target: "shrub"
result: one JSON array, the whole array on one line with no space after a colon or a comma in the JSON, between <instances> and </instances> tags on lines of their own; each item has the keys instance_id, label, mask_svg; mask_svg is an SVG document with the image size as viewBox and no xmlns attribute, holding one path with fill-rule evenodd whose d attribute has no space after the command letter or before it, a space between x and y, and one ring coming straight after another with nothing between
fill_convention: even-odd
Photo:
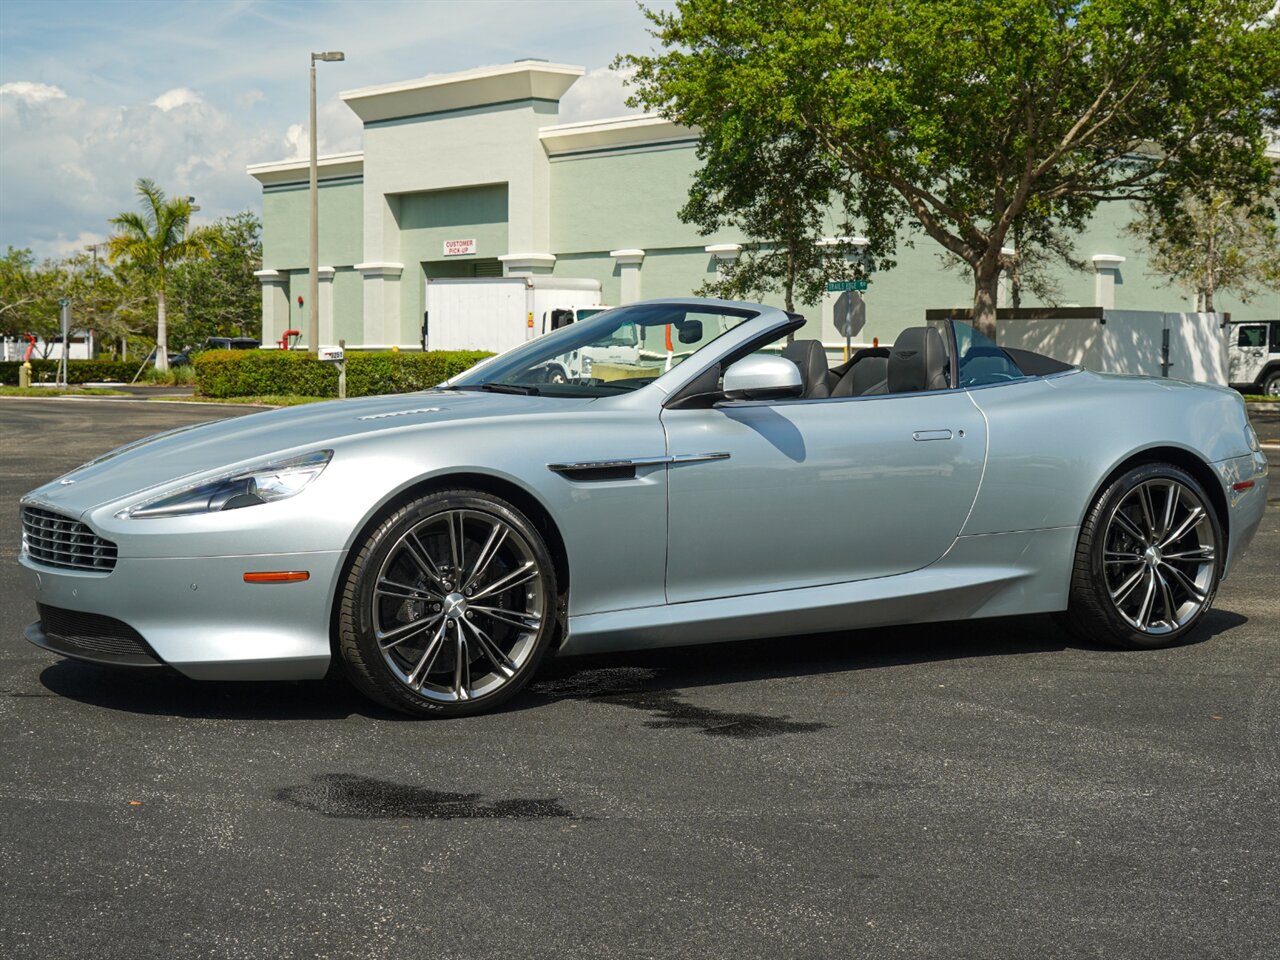
<instances>
[{"instance_id":1,"label":"shrub","mask_svg":"<svg viewBox=\"0 0 1280 960\"><path fill-rule=\"evenodd\" d=\"M138 370L141 361L81 360L73 359L68 362L68 384L81 384L89 382L108 381L130 382ZM59 361L55 359L32 359L32 383L51 382L56 379ZM0 385L18 385L21 361L0 362Z\"/></svg>"},{"instance_id":2,"label":"shrub","mask_svg":"<svg viewBox=\"0 0 1280 960\"><path fill-rule=\"evenodd\" d=\"M194 358L195 380L199 394L217 398L284 395L336 397L338 390L338 372L335 364L319 361L302 351L260 350L220 350L201 353ZM490 354L472 351L434 351L425 353L391 352L368 353L348 352L346 361L348 397L409 392L429 388L467 369Z\"/></svg>"},{"instance_id":3,"label":"shrub","mask_svg":"<svg viewBox=\"0 0 1280 960\"><path fill-rule=\"evenodd\" d=\"M172 367L164 371L157 370L154 366L149 364L142 373L140 379L149 384L172 386L184 386L194 384L195 380L194 370L191 364Z\"/></svg>"}]
</instances>

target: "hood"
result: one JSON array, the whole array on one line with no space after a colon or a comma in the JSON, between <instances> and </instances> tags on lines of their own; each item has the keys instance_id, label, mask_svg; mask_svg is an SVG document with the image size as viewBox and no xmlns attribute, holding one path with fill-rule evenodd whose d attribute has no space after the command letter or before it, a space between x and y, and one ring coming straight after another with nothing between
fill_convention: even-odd
<instances>
[{"instance_id":1,"label":"hood","mask_svg":"<svg viewBox=\"0 0 1280 960\"><path fill-rule=\"evenodd\" d=\"M257 413L185 427L152 436L112 451L31 492L28 497L75 516L103 504L155 488L232 469L243 464L265 462L332 446L350 438L377 433L422 429L465 420L531 416L575 410L595 401L590 398L558 398L456 391L433 391L332 401Z\"/></svg>"}]
</instances>

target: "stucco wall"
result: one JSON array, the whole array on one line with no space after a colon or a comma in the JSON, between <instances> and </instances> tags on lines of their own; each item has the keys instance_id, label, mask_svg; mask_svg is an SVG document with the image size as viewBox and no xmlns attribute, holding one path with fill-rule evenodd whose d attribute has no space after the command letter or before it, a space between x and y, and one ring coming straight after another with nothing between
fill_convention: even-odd
<instances>
[{"instance_id":1,"label":"stucco wall","mask_svg":"<svg viewBox=\"0 0 1280 960\"><path fill-rule=\"evenodd\" d=\"M269 269L305 268L308 263L309 221L308 184L268 188L263 194L263 264ZM353 265L362 261L361 223L364 186L357 181L334 184L320 183L318 187L319 245L319 265Z\"/></svg>"}]
</instances>

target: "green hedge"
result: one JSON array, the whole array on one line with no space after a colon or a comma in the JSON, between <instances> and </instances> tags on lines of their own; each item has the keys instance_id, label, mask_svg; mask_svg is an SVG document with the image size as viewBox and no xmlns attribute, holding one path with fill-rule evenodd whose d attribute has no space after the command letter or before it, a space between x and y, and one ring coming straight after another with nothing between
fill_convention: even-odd
<instances>
[{"instance_id":1,"label":"green hedge","mask_svg":"<svg viewBox=\"0 0 1280 960\"><path fill-rule=\"evenodd\" d=\"M77 384L102 381L115 381L129 383L137 372L141 361L81 360L73 359L68 362L68 384ZM32 359L32 383L51 382L56 379L59 360L51 359ZM0 362L0 385L18 385L21 361Z\"/></svg>"},{"instance_id":2,"label":"green hedge","mask_svg":"<svg viewBox=\"0 0 1280 960\"><path fill-rule=\"evenodd\" d=\"M194 358L197 393L216 398L250 396L293 395L337 397L338 373L335 364L319 361L302 351L259 350L220 350L201 353ZM471 351L436 351L432 352L347 352L347 396L352 397L410 392L429 388L467 369L491 353Z\"/></svg>"}]
</instances>

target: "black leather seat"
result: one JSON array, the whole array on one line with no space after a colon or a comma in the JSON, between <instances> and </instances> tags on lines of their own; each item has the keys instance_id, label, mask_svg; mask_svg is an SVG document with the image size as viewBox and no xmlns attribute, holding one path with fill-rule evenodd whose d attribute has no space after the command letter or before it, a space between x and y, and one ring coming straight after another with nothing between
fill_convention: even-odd
<instances>
[{"instance_id":1,"label":"black leather seat","mask_svg":"<svg viewBox=\"0 0 1280 960\"><path fill-rule=\"evenodd\" d=\"M905 329L896 340L891 350L888 365L888 388L890 393L914 392L945 389L949 386L947 377L949 366L945 343L936 327L915 327Z\"/></svg>"},{"instance_id":2,"label":"black leather seat","mask_svg":"<svg viewBox=\"0 0 1280 960\"><path fill-rule=\"evenodd\" d=\"M904 393L946 389L950 386L948 380L949 364L944 339L935 327L913 327L904 329L899 335L890 351L886 380L869 390L866 394Z\"/></svg>"},{"instance_id":3,"label":"black leather seat","mask_svg":"<svg viewBox=\"0 0 1280 960\"><path fill-rule=\"evenodd\" d=\"M888 348L863 348L855 352L848 365L835 371L840 373L836 384L831 391L831 397L863 396L870 390L887 379Z\"/></svg>"},{"instance_id":4,"label":"black leather seat","mask_svg":"<svg viewBox=\"0 0 1280 960\"><path fill-rule=\"evenodd\" d=\"M800 372L804 399L830 397L829 368L825 351L820 341L814 340L795 340L784 348L781 355L795 363Z\"/></svg>"}]
</instances>

